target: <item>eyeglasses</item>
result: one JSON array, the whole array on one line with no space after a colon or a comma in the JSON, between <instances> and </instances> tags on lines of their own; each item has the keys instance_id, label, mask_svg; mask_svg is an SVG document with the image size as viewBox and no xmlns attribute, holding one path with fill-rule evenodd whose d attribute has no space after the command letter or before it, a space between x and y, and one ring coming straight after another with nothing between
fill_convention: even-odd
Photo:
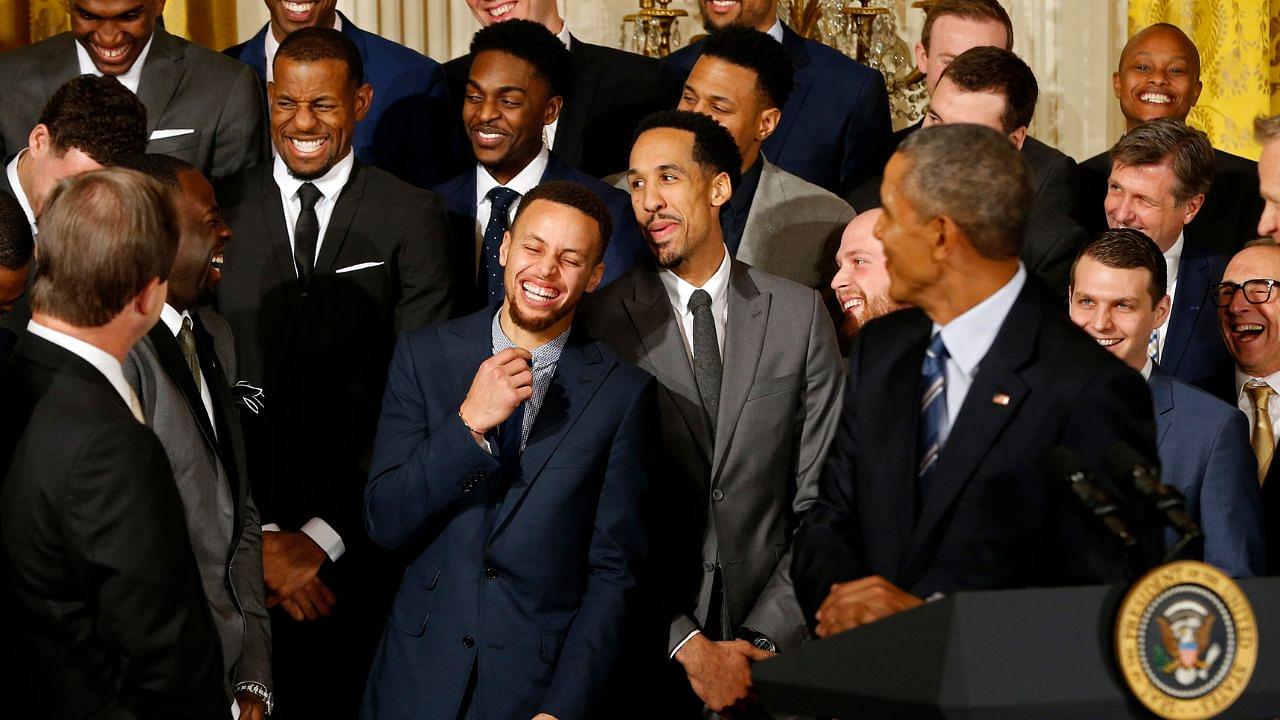
<instances>
[{"instance_id":1,"label":"eyeglasses","mask_svg":"<svg viewBox=\"0 0 1280 720\"><path fill-rule=\"evenodd\" d=\"M1211 291L1216 303L1217 307L1226 307L1230 305L1237 292L1243 290L1245 298L1250 304L1262 304L1267 302L1271 299L1273 288L1280 283L1280 280L1272 279L1250 279L1241 284L1232 282L1222 282L1212 287Z\"/></svg>"}]
</instances>

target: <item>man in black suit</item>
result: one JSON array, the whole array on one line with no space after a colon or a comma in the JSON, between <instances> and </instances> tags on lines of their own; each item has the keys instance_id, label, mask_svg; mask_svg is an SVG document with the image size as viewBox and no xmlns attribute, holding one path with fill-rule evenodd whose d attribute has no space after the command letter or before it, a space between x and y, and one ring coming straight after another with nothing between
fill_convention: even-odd
<instances>
[{"instance_id":1,"label":"man in black suit","mask_svg":"<svg viewBox=\"0 0 1280 720\"><path fill-rule=\"evenodd\" d=\"M562 112L558 120L549 124L546 130L547 144L565 163L599 179L626 169L632 136L641 118L664 107L664 92L657 60L637 54L584 42L572 35L557 9L556 0L511 0L504 2L489 0L466 0L481 26L518 19L536 22L547 28L570 51L572 66L571 86L565 92ZM452 102L462 104L474 54L468 54L444 64ZM462 142L461 153L468 162L469 143Z\"/></svg>"},{"instance_id":2,"label":"man in black suit","mask_svg":"<svg viewBox=\"0 0 1280 720\"><path fill-rule=\"evenodd\" d=\"M148 152L169 154L189 162L212 178L223 178L262 160L266 151L260 85L251 69L225 56L168 33L158 23L165 0L76 0L65 4L70 16L70 31L0 55L0 158L23 147L40 109L59 86L76 76L86 74L114 76L147 107Z\"/></svg>"},{"instance_id":3,"label":"man in black suit","mask_svg":"<svg viewBox=\"0 0 1280 720\"><path fill-rule=\"evenodd\" d=\"M250 480L264 523L263 566L273 618L274 678L280 712L346 717L355 713L389 590L361 522L360 509L382 391L396 333L447 318L451 307L452 252L441 198L358 161L352 151L353 132L369 107L370 87L362 82L361 58L352 41L335 29L303 28L286 37L277 51L269 94L276 159L242 173L220 189L226 217L239 239L227 247L217 303L234 331L241 392L252 396L245 424Z\"/></svg>"},{"instance_id":4,"label":"man in black suit","mask_svg":"<svg viewBox=\"0 0 1280 720\"><path fill-rule=\"evenodd\" d=\"M12 311L15 305L26 293L33 248L32 233L24 212L16 199L0 192L0 318ZM0 365L7 359L17 338L17 333L0 326Z\"/></svg>"},{"instance_id":5,"label":"man in black suit","mask_svg":"<svg viewBox=\"0 0 1280 720\"><path fill-rule=\"evenodd\" d=\"M1138 32L1126 44L1113 79L1114 92L1126 121L1126 134L1142 123L1155 119L1172 118L1185 122L1201 91L1199 51L1189 37L1174 24L1158 23ZM1256 162L1214 148L1214 173L1201 210L1187 228L1188 236L1199 238L1208 250L1230 254L1254 236L1263 205L1260 197ZM1098 210L1107 192L1112 160L1107 151L1081 162L1079 174L1081 201L1078 214L1081 223L1091 234L1107 226L1105 215Z\"/></svg>"},{"instance_id":6,"label":"man in black suit","mask_svg":"<svg viewBox=\"0 0 1280 720\"><path fill-rule=\"evenodd\" d=\"M1093 583L1117 576L1123 568L1121 549L1072 497L1066 481L1044 477L1042 465L1048 450L1062 445L1079 453L1097 473L1107 447L1122 440L1150 459L1156 458L1152 401L1143 379L1073 326L1030 282L1018 255L1031 192L1027 167L1003 134L974 124L925 128L904 141L887 166L882 191L885 212L877 228L887 256L893 299L917 306L871 322L860 331L852 346L840 425L820 483L820 494L796 534L792 576L805 617L821 638L914 607L938 592Z\"/></svg>"},{"instance_id":7,"label":"man in black suit","mask_svg":"<svg viewBox=\"0 0 1280 720\"><path fill-rule=\"evenodd\" d=\"M0 464L4 479L0 492L0 568L6 660L6 714L15 717L225 718L229 712L221 681L221 655L186 532L182 506L162 446L142 422L141 408L120 367L124 356L158 319L177 242L177 222L164 188L143 175L125 170L104 170L62 182L50 198L36 264L30 327L0 375Z\"/></svg>"}]
</instances>

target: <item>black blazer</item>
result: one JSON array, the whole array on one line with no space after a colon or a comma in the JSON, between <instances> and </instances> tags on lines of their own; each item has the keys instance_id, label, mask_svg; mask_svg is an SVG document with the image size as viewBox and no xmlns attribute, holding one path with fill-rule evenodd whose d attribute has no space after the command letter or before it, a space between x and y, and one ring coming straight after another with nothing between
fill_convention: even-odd
<instances>
[{"instance_id":1,"label":"black blazer","mask_svg":"<svg viewBox=\"0 0 1280 720\"><path fill-rule=\"evenodd\" d=\"M1046 451L1064 445L1083 455L1107 487L1102 458L1109 444L1123 440L1154 461L1156 453L1151 395L1141 376L1104 351L1029 284L1020 294L978 370L941 454L924 502L915 501L920 369L933 324L921 310L909 308L868 324L858 335L851 350L841 422L821 479L820 495L797 532L792 579L809 623L833 584L876 574L923 598L937 592L1096 583L1113 578L1122 570L1119 549L1084 512L1063 482L1041 474Z\"/></svg>"},{"instance_id":2,"label":"black blazer","mask_svg":"<svg viewBox=\"0 0 1280 720\"><path fill-rule=\"evenodd\" d=\"M583 42L571 36L570 46L573 74L573 86L563 105L552 150L565 162L594 177L602 177L628 169L634 130L642 118L666 106L661 75L657 60L638 54ZM462 172L475 162L465 130L461 124L461 107L465 97L472 56L468 54L445 63L450 97L456 109L454 116L461 138Z\"/></svg>"},{"instance_id":3,"label":"black blazer","mask_svg":"<svg viewBox=\"0 0 1280 720\"><path fill-rule=\"evenodd\" d=\"M189 544L182 507L163 448L151 431L138 422L105 377L84 360L45 340L27 334L0 375L0 464L6 475L0 494L0 534L2 538L6 668L10 699L33 701L42 717L226 718L227 706L222 681L221 653ZM19 709L14 717L32 717Z\"/></svg>"},{"instance_id":4,"label":"black blazer","mask_svg":"<svg viewBox=\"0 0 1280 720\"><path fill-rule=\"evenodd\" d=\"M300 292L280 194L269 163L252 168L225 185L218 194L235 237L225 250L225 268L218 289L218 306L235 335L238 379L263 393L264 407L260 413L246 412L244 428L252 491L263 521L294 531L312 517L320 517L341 536L349 551L364 535L359 511L386 374L396 334L447 318L452 304L452 253L443 202L436 193L414 187L358 160L339 198L322 242L311 288L305 296Z\"/></svg>"}]
</instances>

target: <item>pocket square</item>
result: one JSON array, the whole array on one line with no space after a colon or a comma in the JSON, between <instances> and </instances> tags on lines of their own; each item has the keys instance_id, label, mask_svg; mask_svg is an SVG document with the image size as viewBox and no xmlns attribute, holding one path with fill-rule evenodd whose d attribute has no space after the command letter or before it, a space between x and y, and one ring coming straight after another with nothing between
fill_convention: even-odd
<instances>
[{"instance_id":1,"label":"pocket square","mask_svg":"<svg viewBox=\"0 0 1280 720\"><path fill-rule=\"evenodd\" d=\"M161 130L159 129L152 132L149 138L152 141L192 134L195 132L195 129L167 129Z\"/></svg>"},{"instance_id":2,"label":"pocket square","mask_svg":"<svg viewBox=\"0 0 1280 720\"><path fill-rule=\"evenodd\" d=\"M361 270L381 266L386 263L383 261L371 261L348 266L335 270L333 274L339 274Z\"/></svg>"}]
</instances>

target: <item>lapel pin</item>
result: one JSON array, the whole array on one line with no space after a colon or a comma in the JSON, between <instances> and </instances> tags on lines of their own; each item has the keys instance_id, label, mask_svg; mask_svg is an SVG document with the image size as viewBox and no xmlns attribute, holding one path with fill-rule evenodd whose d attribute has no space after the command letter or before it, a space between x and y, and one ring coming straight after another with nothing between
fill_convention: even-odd
<instances>
[{"instance_id":1,"label":"lapel pin","mask_svg":"<svg viewBox=\"0 0 1280 720\"><path fill-rule=\"evenodd\" d=\"M1009 405L1011 399L1009 395L1005 393L997 393L992 397L992 402L997 405L1004 406Z\"/></svg>"}]
</instances>

